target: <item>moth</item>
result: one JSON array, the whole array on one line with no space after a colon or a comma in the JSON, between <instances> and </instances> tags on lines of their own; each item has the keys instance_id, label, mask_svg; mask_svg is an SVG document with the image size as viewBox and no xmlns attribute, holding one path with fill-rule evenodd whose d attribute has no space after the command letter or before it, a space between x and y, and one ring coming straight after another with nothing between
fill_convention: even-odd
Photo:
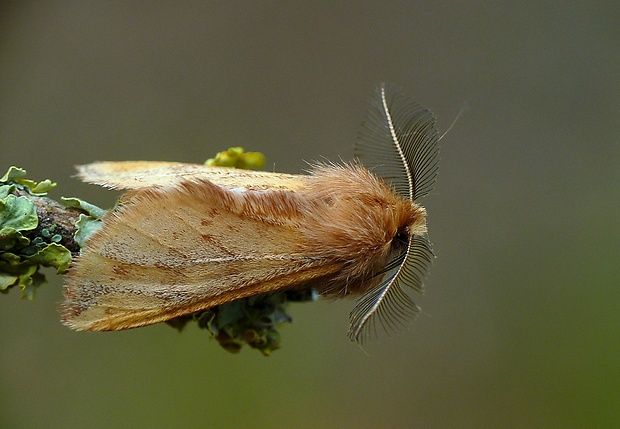
<instances>
[{"instance_id":1,"label":"moth","mask_svg":"<svg viewBox=\"0 0 620 429\"><path fill-rule=\"evenodd\" d=\"M380 326L389 331L399 330L419 309L405 290L420 290L434 255L427 231L426 210L416 201L431 191L438 171L438 134L433 114L403 94L398 87L381 83L375 90L354 151L358 160L347 164L315 163L308 174L284 174L233 169L172 162L99 162L79 167L79 177L86 182L128 191L117 208L103 218L103 227L89 239L67 277L61 310L63 323L76 330L119 330L149 325L210 308L240 298L292 288L315 288L321 296L340 298L354 295L359 299L350 314L349 338L362 342Z\"/></svg>"}]
</instances>

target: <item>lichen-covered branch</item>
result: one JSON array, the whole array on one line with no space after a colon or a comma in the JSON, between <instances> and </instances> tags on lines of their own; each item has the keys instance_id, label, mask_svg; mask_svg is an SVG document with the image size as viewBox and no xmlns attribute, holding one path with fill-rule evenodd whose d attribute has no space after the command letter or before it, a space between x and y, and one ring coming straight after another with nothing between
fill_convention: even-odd
<instances>
[{"instance_id":1,"label":"lichen-covered branch","mask_svg":"<svg viewBox=\"0 0 620 429\"><path fill-rule=\"evenodd\" d=\"M78 198L63 198L58 202L48 197L47 193L57 185L48 179L39 183L26 178L26 170L12 166L0 180L0 292L7 294L11 289L19 288L23 299L33 300L38 287L45 282L45 277L40 271L40 267L55 267L58 274L65 274L70 268L72 260L77 256L91 234L102 226L101 219L107 212ZM241 299L200 312L168 321L170 325L180 330L189 322L196 322L200 328L207 329L224 349L237 353L245 343L267 355L280 346L279 326L292 320L285 310L289 301L306 301L316 299L312 291L287 291ZM247 152L237 147L221 152L207 161L206 165L223 166L238 168L263 168L264 156L257 152Z\"/></svg>"},{"instance_id":2,"label":"lichen-covered branch","mask_svg":"<svg viewBox=\"0 0 620 429\"><path fill-rule=\"evenodd\" d=\"M22 298L33 300L36 290L46 279L39 271L40 266L54 266L59 274L67 271L72 259L72 251L76 253L80 250L73 238L76 229L75 224L80 213L75 209L63 208L56 202L46 197L47 192L57 185L48 180L38 183L26 178L26 171L12 166L0 180L0 292L7 293L11 288L20 287Z\"/></svg>"}]
</instances>

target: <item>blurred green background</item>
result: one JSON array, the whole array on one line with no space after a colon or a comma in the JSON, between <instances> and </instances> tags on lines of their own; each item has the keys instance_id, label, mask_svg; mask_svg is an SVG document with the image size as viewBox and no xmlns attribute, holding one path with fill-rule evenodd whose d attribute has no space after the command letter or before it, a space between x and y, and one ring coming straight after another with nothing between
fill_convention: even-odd
<instances>
[{"instance_id":1,"label":"blurred green background","mask_svg":"<svg viewBox=\"0 0 620 429\"><path fill-rule=\"evenodd\" d=\"M465 103L470 107L441 142L441 168L435 191L421 202L428 208L430 233L437 255L424 296L416 297L423 310L408 332L361 349L346 339L351 301L299 304L290 308L296 322L282 329L283 348L266 359L250 348L235 356L227 353L194 326L181 334L164 325L115 333L75 333L60 325L56 307L61 298L62 278L51 273L34 302L20 301L18 290L0 298L0 428L224 427L289 428L620 428L620 2L585 2L176 2L12 2L0 6L0 141L2 171L12 164L25 167L34 179L52 178L61 184L52 196L74 195L108 208L118 195L71 179L73 165L98 160L148 159L199 162L232 145L265 152L268 169L298 174L315 159L349 160L368 97L376 82L393 81L437 114L440 128L446 130Z\"/></svg>"}]
</instances>

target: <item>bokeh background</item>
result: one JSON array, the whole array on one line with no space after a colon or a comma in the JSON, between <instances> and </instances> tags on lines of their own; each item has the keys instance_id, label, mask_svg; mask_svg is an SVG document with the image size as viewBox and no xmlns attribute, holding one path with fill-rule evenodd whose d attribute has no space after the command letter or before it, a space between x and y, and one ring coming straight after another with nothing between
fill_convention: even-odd
<instances>
[{"instance_id":1,"label":"bokeh background","mask_svg":"<svg viewBox=\"0 0 620 429\"><path fill-rule=\"evenodd\" d=\"M199 162L232 145L265 152L270 170L300 174L313 159L349 159L368 96L377 81L395 82L437 115L440 128L446 130L463 106L469 107L441 142L441 168L435 191L422 201L430 213L429 228L437 255L424 296L416 297L423 311L406 333L362 349L347 340L349 301L293 305L295 323L282 329L283 348L266 359L250 348L231 356L194 326L181 334L164 325L116 333L75 333L60 325L55 305L61 300L62 278L51 273L34 302L20 301L18 290L0 298L0 428L220 427L287 428L607 428L620 426L620 8L618 1L419 2L12 2L0 6L0 141L2 170L13 164L26 168L34 179L52 178L60 183L53 196L78 196L107 208L119 195L71 180L74 165L91 161L141 159Z\"/></svg>"}]
</instances>

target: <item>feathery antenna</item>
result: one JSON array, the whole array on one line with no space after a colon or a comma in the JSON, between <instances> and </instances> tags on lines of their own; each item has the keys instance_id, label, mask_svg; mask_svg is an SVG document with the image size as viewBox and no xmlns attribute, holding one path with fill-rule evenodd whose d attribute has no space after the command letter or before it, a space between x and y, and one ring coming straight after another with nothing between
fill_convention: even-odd
<instances>
[{"instance_id":1,"label":"feathery antenna","mask_svg":"<svg viewBox=\"0 0 620 429\"><path fill-rule=\"evenodd\" d=\"M400 88L387 84L381 84L375 89L366 119L362 124L355 152L365 165L391 185L400 195L413 201L431 192L438 170L438 135L433 114L414 101L405 96ZM377 332L377 321L387 333L399 332L417 312L418 308L404 290L403 285L421 292L424 279L434 256L428 234L412 235L403 251L392 256L387 265L390 269L385 273L383 281L360 298L350 314L351 324L349 334L351 340L362 343Z\"/></svg>"}]
</instances>

